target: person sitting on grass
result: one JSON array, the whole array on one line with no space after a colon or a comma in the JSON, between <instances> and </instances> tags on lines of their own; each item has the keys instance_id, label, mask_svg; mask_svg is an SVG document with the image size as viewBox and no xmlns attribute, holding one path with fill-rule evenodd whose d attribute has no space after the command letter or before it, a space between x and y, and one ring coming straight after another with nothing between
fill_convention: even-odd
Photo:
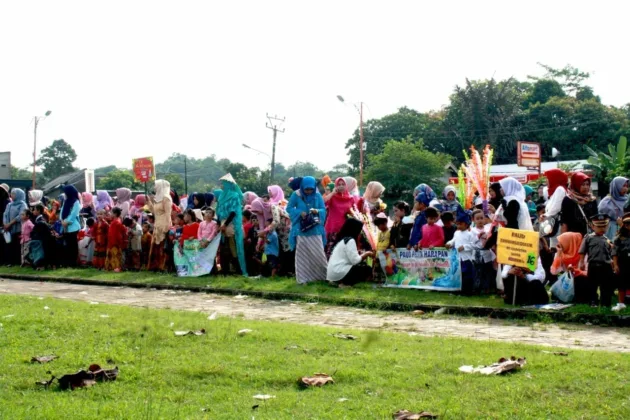
<instances>
[{"instance_id":1,"label":"person sitting on grass","mask_svg":"<svg viewBox=\"0 0 630 420\"><path fill-rule=\"evenodd\" d=\"M372 273L372 269L362 262L369 257L373 257L374 253L370 251L359 254L357 246L357 240L363 228L363 223L355 219L347 219L344 224L337 237L337 243L334 247L327 268L327 280L333 284L343 287L349 287L357 283L369 281Z\"/></svg>"},{"instance_id":2,"label":"person sitting on grass","mask_svg":"<svg viewBox=\"0 0 630 420\"><path fill-rule=\"evenodd\" d=\"M545 272L539 257L534 273L528 269L507 265L503 265L502 275L504 286L504 303L510 305L514 302L517 305L541 305L549 303L549 296L543 284L545 277ZM516 292L513 288L516 287Z\"/></svg>"}]
</instances>

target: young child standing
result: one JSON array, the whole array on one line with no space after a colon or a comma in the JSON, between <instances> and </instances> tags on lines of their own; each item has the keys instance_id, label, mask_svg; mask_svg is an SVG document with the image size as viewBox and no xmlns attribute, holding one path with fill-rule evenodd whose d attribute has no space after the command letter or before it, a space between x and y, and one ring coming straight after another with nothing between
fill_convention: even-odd
<instances>
[{"instance_id":1,"label":"young child standing","mask_svg":"<svg viewBox=\"0 0 630 420\"><path fill-rule=\"evenodd\" d=\"M217 235L219 231L218 224L215 218L215 211L211 208L207 208L203 214L205 220L199 225L198 234L198 239L202 248L206 248L209 244Z\"/></svg>"},{"instance_id":2,"label":"young child standing","mask_svg":"<svg viewBox=\"0 0 630 420\"><path fill-rule=\"evenodd\" d=\"M443 247L445 242L444 239L444 230L436 224L440 217L439 211L433 207L429 207L424 211L427 221L427 222L422 228L422 238L419 244L419 248L426 248Z\"/></svg>"},{"instance_id":3,"label":"young child standing","mask_svg":"<svg viewBox=\"0 0 630 420\"><path fill-rule=\"evenodd\" d=\"M454 235L453 239L446 244L446 248L452 248L457 249L460 261L462 279L461 292L465 295L472 295L475 278L474 255L474 250L475 238L473 234L470 230L471 218L467 212L462 211L457 214L456 222L457 230Z\"/></svg>"},{"instance_id":4,"label":"young child standing","mask_svg":"<svg viewBox=\"0 0 630 420\"><path fill-rule=\"evenodd\" d=\"M104 269L107 253L107 245L109 225L105 219L106 217L106 210L102 209L97 212L97 221L94 230L94 254L92 260L92 266L97 269Z\"/></svg>"},{"instance_id":5,"label":"young child standing","mask_svg":"<svg viewBox=\"0 0 630 420\"><path fill-rule=\"evenodd\" d=\"M388 219L385 213L381 213L377 214L374 220L374 224L375 224L378 230L377 247L377 251L384 251L389 248L390 240L390 231L388 227Z\"/></svg>"},{"instance_id":6,"label":"young child standing","mask_svg":"<svg viewBox=\"0 0 630 420\"><path fill-rule=\"evenodd\" d=\"M151 242L152 242L151 225L146 221L142 226L142 231L141 246L142 250L141 259L141 264L143 268L148 269L148 258L150 250Z\"/></svg>"},{"instance_id":7,"label":"young child standing","mask_svg":"<svg viewBox=\"0 0 630 420\"><path fill-rule=\"evenodd\" d=\"M142 237L143 233L140 224L130 217L126 217L123 222L123 225L128 229L129 247L129 258L125 260L126 269L136 271L140 270L142 263L141 259L142 247Z\"/></svg>"},{"instance_id":8,"label":"young child standing","mask_svg":"<svg viewBox=\"0 0 630 420\"><path fill-rule=\"evenodd\" d=\"M482 293L486 294L490 293L492 289L496 287L496 271L494 267L495 253L491 250L484 249L491 225L486 223L486 219L482 210L475 210L473 213L473 221L474 225L471 229L476 241L475 248L475 271L476 275L475 288L479 288Z\"/></svg>"},{"instance_id":9,"label":"young child standing","mask_svg":"<svg viewBox=\"0 0 630 420\"><path fill-rule=\"evenodd\" d=\"M445 243L452 240L457 229L455 225L455 218L454 213L450 212L444 212L439 216L443 224L444 240Z\"/></svg>"},{"instance_id":10,"label":"young child standing","mask_svg":"<svg viewBox=\"0 0 630 420\"><path fill-rule=\"evenodd\" d=\"M618 231L614 243L614 247L612 252L613 258L613 267L614 271L617 276L618 288L618 303L611 309L617 312L626 308L625 299L628 290L630 290L630 213L625 213L622 218L622 226Z\"/></svg>"},{"instance_id":11,"label":"young child standing","mask_svg":"<svg viewBox=\"0 0 630 420\"><path fill-rule=\"evenodd\" d=\"M272 228L267 231L266 235L264 251L266 256L268 266L271 270L271 277L276 277L280 265L279 262L279 242L277 233L275 229ZM270 218L269 222L270 224L274 221Z\"/></svg>"},{"instance_id":12,"label":"young child standing","mask_svg":"<svg viewBox=\"0 0 630 420\"><path fill-rule=\"evenodd\" d=\"M126 239L127 233L120 218L122 212L120 208L116 207L111 210L112 220L108 230L107 249L107 254L105 264L105 270L109 271L120 272L123 266L123 251L126 247Z\"/></svg>"},{"instance_id":13,"label":"young child standing","mask_svg":"<svg viewBox=\"0 0 630 420\"><path fill-rule=\"evenodd\" d=\"M409 204L403 201L400 201L394 204L394 222L390 231L390 248L396 249L397 248L406 248L408 244L413 226L413 220L410 216L411 211Z\"/></svg>"},{"instance_id":14,"label":"young child standing","mask_svg":"<svg viewBox=\"0 0 630 420\"><path fill-rule=\"evenodd\" d=\"M24 209L20 215L21 219L21 235L20 239L21 247L21 265L24 266L29 264L28 257L29 253L29 249L31 238L31 233L33 229L34 225L31 220L32 214L29 209Z\"/></svg>"},{"instance_id":15,"label":"young child standing","mask_svg":"<svg viewBox=\"0 0 630 420\"><path fill-rule=\"evenodd\" d=\"M591 217L591 222L593 233L586 235L583 240L579 251L580 259L578 268L585 271L585 255L588 255L588 265L587 276L589 284L592 288L590 293L591 297L591 306L597 306L597 289L599 286L600 294L600 305L610 307L614 288L613 280L614 276L612 265L612 243L605 235L609 226L609 216L601 213Z\"/></svg>"}]
</instances>

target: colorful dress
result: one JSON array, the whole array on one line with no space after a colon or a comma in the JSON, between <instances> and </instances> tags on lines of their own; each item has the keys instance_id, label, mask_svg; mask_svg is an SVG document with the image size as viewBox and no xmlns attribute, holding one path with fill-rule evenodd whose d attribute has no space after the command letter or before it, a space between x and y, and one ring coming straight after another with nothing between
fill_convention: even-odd
<instances>
[{"instance_id":1,"label":"colorful dress","mask_svg":"<svg viewBox=\"0 0 630 420\"><path fill-rule=\"evenodd\" d=\"M105 269L108 271L120 271L123 266L123 251L126 246L126 230L119 218L115 218L109 227L108 235L107 254L105 265Z\"/></svg>"},{"instance_id":2,"label":"colorful dress","mask_svg":"<svg viewBox=\"0 0 630 420\"><path fill-rule=\"evenodd\" d=\"M92 264L94 268L100 269L104 268L107 254L107 245L109 225L106 221L99 221L95 224L94 235L94 253L92 261Z\"/></svg>"}]
</instances>

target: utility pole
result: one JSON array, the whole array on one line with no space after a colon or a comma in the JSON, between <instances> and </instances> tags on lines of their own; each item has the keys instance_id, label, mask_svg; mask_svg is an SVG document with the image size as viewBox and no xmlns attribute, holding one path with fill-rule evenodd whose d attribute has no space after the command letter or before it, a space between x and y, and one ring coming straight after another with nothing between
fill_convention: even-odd
<instances>
[{"instance_id":1,"label":"utility pole","mask_svg":"<svg viewBox=\"0 0 630 420\"><path fill-rule=\"evenodd\" d=\"M364 142L363 125L363 102L360 102L360 158L360 164L359 162L360 173L359 186L363 188L363 174L364 154L364 148L363 146Z\"/></svg>"},{"instance_id":2,"label":"utility pole","mask_svg":"<svg viewBox=\"0 0 630 420\"><path fill-rule=\"evenodd\" d=\"M188 195L188 190L187 173L187 156L185 156L184 159L184 163L185 181L185 194Z\"/></svg>"},{"instance_id":3,"label":"utility pole","mask_svg":"<svg viewBox=\"0 0 630 420\"><path fill-rule=\"evenodd\" d=\"M278 121L282 123L285 122L285 118L278 118L277 115L271 116L267 112L266 116L269 121L266 125L266 127L273 130L273 142L271 162L270 175L270 184L274 183L273 182L275 170L275 160L276 142L277 134L278 132L282 133L286 132L284 128L278 130L277 123Z\"/></svg>"},{"instance_id":4,"label":"utility pole","mask_svg":"<svg viewBox=\"0 0 630 420\"><path fill-rule=\"evenodd\" d=\"M37 129L39 121L46 118L52 113L49 109L43 116L34 116L34 139L33 160L33 164L32 187L33 191L36 187L36 166L37 162L36 155L37 133Z\"/></svg>"}]
</instances>

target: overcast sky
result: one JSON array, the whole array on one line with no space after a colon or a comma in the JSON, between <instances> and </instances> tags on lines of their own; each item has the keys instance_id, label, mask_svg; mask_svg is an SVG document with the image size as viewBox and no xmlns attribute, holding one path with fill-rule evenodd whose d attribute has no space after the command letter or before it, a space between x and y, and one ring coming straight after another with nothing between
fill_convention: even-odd
<instances>
[{"instance_id":1,"label":"overcast sky","mask_svg":"<svg viewBox=\"0 0 630 420\"><path fill-rule=\"evenodd\" d=\"M3 1L0 6L0 150L12 151L13 164L24 168L32 160L33 134L32 117L52 109L52 115L38 126L38 151L60 137L69 142L78 153L77 166L92 168L109 165L129 168L133 157L153 156L160 162L176 151L200 158L212 154L260 167L270 164L267 157L243 148L242 142L271 154L272 132L265 128L266 112L286 117L286 133L278 135L277 160L287 165L299 160L310 160L324 170L347 161L344 145L359 121L354 107L340 104L335 95L343 95L347 101L365 101L365 119L382 117L405 105L424 112L445 105L454 85L463 83L466 78L524 78L529 74L541 75L537 61L561 68L568 63L594 73L590 83L604 103L620 106L630 101L627 17L630 11L629 1L485 1L438 2L414 1L146 1Z\"/></svg>"}]
</instances>

